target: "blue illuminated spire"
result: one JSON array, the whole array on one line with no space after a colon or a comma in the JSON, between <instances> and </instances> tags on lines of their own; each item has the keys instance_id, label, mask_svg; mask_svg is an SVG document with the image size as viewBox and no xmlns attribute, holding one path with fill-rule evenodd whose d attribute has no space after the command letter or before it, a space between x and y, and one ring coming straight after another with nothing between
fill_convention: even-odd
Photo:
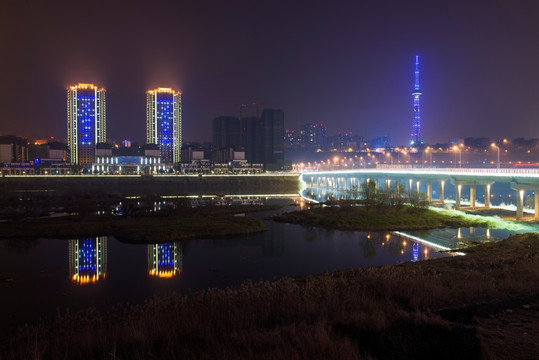
<instances>
[{"instance_id":1,"label":"blue illuminated spire","mask_svg":"<svg viewBox=\"0 0 539 360\"><path fill-rule=\"evenodd\" d=\"M414 89L415 91L419 91L420 90L419 85L419 57L420 56L416 55L415 60L415 82Z\"/></svg>"},{"instance_id":2,"label":"blue illuminated spire","mask_svg":"<svg viewBox=\"0 0 539 360\"><path fill-rule=\"evenodd\" d=\"M419 57L420 56L416 55L415 60L415 74L414 90L412 94L414 98L414 116L411 135L410 142L410 146L417 147L423 145L423 141L421 133L420 103L420 97L422 93L420 91L420 86L419 63Z\"/></svg>"}]
</instances>

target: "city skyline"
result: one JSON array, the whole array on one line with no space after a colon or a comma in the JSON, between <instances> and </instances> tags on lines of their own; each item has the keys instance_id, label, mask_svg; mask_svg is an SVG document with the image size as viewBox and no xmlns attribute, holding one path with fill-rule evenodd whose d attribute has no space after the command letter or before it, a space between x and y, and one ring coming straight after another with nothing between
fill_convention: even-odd
<instances>
[{"instance_id":1,"label":"city skyline","mask_svg":"<svg viewBox=\"0 0 539 360\"><path fill-rule=\"evenodd\" d=\"M0 59L3 86L0 92L0 134L64 137L64 89L69 84L83 82L99 83L107 89L109 98L110 138L127 138L142 143L144 139L144 101L140 92L165 83L183 93L184 121L184 138L195 141L209 141L212 135L206 131L215 115L238 115L237 103L254 101L283 109L287 114L287 127L297 129L303 123L324 123L331 129L348 131L368 137L388 135L398 144L408 143L412 112L409 95L414 54L421 54L424 96L422 111L428 121L422 130L425 142L443 142L447 137L486 136L494 138L539 137L539 131L533 126L539 107L535 100L539 75L535 70L539 52L532 44L539 34L539 25L534 21L539 9L537 4L516 4L504 0L488 6L459 1L444 4L421 1L385 4L350 4L332 7L261 1L257 6L240 1L234 3L184 4L165 3L167 12L134 5L127 8L117 4L107 6L105 13L70 3L34 4L28 12L15 2L5 3L0 14L0 43L11 55ZM39 93L34 106L27 106L23 96L30 86ZM95 18L101 25L92 30L76 25ZM21 36L10 37L15 32Z\"/></svg>"}]
</instances>

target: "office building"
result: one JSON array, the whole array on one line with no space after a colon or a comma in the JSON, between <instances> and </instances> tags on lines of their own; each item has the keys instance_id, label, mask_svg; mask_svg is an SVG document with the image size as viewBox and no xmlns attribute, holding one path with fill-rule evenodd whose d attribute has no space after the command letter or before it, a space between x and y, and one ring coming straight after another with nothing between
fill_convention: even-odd
<instances>
[{"instance_id":1,"label":"office building","mask_svg":"<svg viewBox=\"0 0 539 360\"><path fill-rule=\"evenodd\" d=\"M308 123L301 126L300 136L301 146L304 149L310 149L315 150L320 149L324 150L327 146L327 137L326 139L327 128L322 124L318 124Z\"/></svg>"},{"instance_id":2,"label":"office building","mask_svg":"<svg viewBox=\"0 0 539 360\"><path fill-rule=\"evenodd\" d=\"M283 110L265 109L260 117L250 117L239 119L235 117L219 117L215 119L213 125L214 145L214 161L222 160L226 156L220 156L219 151L224 150L221 155L232 150L239 152L245 151L245 160L251 164L263 164L267 170L279 170L283 168L284 162L284 115Z\"/></svg>"},{"instance_id":3,"label":"office building","mask_svg":"<svg viewBox=\"0 0 539 360\"><path fill-rule=\"evenodd\" d=\"M67 139L71 162L80 165L90 164L94 161L95 153L95 144L102 142L106 142L106 92L104 88L99 88L93 84L80 84L71 86L67 90Z\"/></svg>"},{"instance_id":4,"label":"office building","mask_svg":"<svg viewBox=\"0 0 539 360\"><path fill-rule=\"evenodd\" d=\"M263 127L262 120L258 117L247 117L242 119L242 145L245 150L245 157L248 162L252 164L260 164L264 163L263 150Z\"/></svg>"},{"instance_id":5,"label":"office building","mask_svg":"<svg viewBox=\"0 0 539 360\"><path fill-rule=\"evenodd\" d=\"M326 135L327 131L327 127L322 124L317 124L316 127L316 133L315 140L316 148L318 149L325 150L327 147L327 139Z\"/></svg>"},{"instance_id":6,"label":"office building","mask_svg":"<svg viewBox=\"0 0 539 360\"><path fill-rule=\"evenodd\" d=\"M301 138L302 148L311 149L312 149L316 147L316 125L312 123L306 123L308 124L303 124L301 127L301 132L300 130Z\"/></svg>"},{"instance_id":7,"label":"office building","mask_svg":"<svg viewBox=\"0 0 539 360\"><path fill-rule=\"evenodd\" d=\"M182 122L181 93L170 88L158 88L156 89L147 91L146 124L147 135L146 140L147 144L155 144L159 146L161 159L162 162L175 164L180 162L181 156L182 132Z\"/></svg>"},{"instance_id":8,"label":"office building","mask_svg":"<svg viewBox=\"0 0 539 360\"><path fill-rule=\"evenodd\" d=\"M28 161L28 143L27 139L13 135L6 136L0 136L0 163L5 164L17 162L20 163Z\"/></svg>"},{"instance_id":9,"label":"office building","mask_svg":"<svg viewBox=\"0 0 539 360\"><path fill-rule=\"evenodd\" d=\"M264 109L261 118L263 126L263 144L262 142L264 164L267 170L282 170L284 166L284 113L282 110L274 109Z\"/></svg>"},{"instance_id":10,"label":"office building","mask_svg":"<svg viewBox=\"0 0 539 360\"><path fill-rule=\"evenodd\" d=\"M214 149L218 150L224 148L239 148L242 146L241 141L241 128L240 119L236 117L228 116L221 116L213 119L213 145Z\"/></svg>"}]
</instances>

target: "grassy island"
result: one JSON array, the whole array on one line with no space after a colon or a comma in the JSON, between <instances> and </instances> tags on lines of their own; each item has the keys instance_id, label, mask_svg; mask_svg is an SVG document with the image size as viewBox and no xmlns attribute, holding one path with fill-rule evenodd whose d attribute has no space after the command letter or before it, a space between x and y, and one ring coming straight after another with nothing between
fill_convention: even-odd
<instances>
[{"instance_id":1,"label":"grassy island","mask_svg":"<svg viewBox=\"0 0 539 360\"><path fill-rule=\"evenodd\" d=\"M167 212L155 213L136 216L84 215L63 216L51 218L28 219L21 221L0 223L0 238L74 238L88 236L112 235L124 242L137 243L146 243L175 241L194 238L248 234L268 230L261 220L244 216L230 216L239 213L276 209L276 206L252 205L237 205L235 206L209 206L194 208L186 207Z\"/></svg>"},{"instance_id":2,"label":"grassy island","mask_svg":"<svg viewBox=\"0 0 539 360\"><path fill-rule=\"evenodd\" d=\"M335 202L327 206L314 206L306 210L285 213L272 218L276 221L342 230L363 231L385 231L408 230L422 230L451 227L479 227L488 225L486 221L470 220L458 215L448 215L422 207L404 206L376 206L372 207L360 206L351 202Z\"/></svg>"},{"instance_id":3,"label":"grassy island","mask_svg":"<svg viewBox=\"0 0 539 360\"><path fill-rule=\"evenodd\" d=\"M46 358L111 359L175 358L188 359L285 359L293 358L322 359L334 358L347 359L517 359L536 358L538 351L536 340L539 333L539 234L513 235L504 241L482 244L466 249L467 256L443 258L399 265L354 269L264 283L248 283L236 288L224 290L208 290L190 295L174 295L150 300L143 305L118 307L103 315L92 308L79 313L60 315L54 323L23 327L15 337L0 344L0 357L4 359Z\"/></svg>"}]
</instances>

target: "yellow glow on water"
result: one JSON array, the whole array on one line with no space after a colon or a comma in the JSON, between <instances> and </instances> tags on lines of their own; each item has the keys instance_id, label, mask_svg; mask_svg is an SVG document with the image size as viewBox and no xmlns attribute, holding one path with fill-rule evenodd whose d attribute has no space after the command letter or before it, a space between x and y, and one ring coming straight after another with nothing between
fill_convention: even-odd
<instances>
[{"instance_id":1,"label":"yellow glow on water","mask_svg":"<svg viewBox=\"0 0 539 360\"><path fill-rule=\"evenodd\" d=\"M151 276L155 276L161 278L171 278L175 276L176 274L177 273L173 270L161 270L157 271L154 269L153 269L149 271L149 273Z\"/></svg>"},{"instance_id":2,"label":"yellow glow on water","mask_svg":"<svg viewBox=\"0 0 539 360\"><path fill-rule=\"evenodd\" d=\"M95 283L100 280L100 277L94 273L91 277L89 274L79 276L78 274L74 274L72 277L72 282L76 283L80 285L91 283ZM105 278L105 276L103 273L103 278Z\"/></svg>"}]
</instances>

